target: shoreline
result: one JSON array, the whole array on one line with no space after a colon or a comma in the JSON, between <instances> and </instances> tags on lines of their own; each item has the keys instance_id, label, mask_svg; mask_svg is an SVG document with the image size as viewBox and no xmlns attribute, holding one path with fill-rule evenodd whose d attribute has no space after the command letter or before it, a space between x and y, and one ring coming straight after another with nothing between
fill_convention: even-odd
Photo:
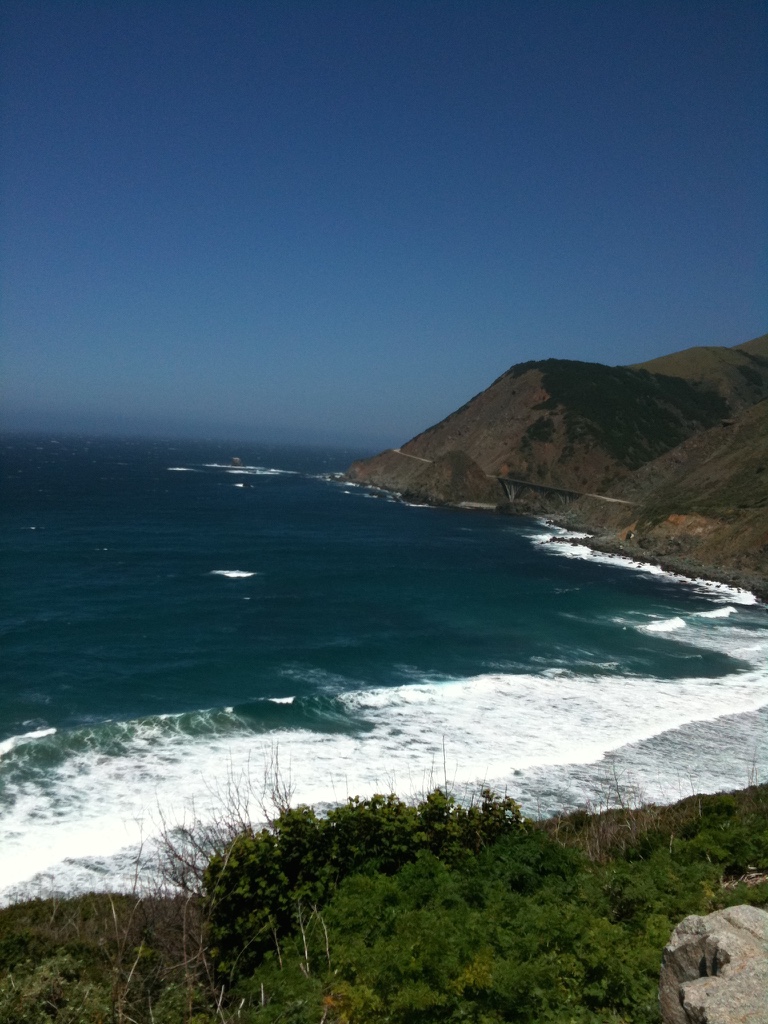
<instances>
[{"instance_id":1,"label":"shoreline","mask_svg":"<svg viewBox=\"0 0 768 1024\"><path fill-rule=\"evenodd\" d=\"M768 578L757 572L704 562L691 555L678 556L617 539L616 533L594 524L580 511L563 512L541 508L516 511L510 506L476 502L438 502L423 499L417 502L415 496L347 478L346 482L381 492L407 505L422 507L447 508L465 512L529 518L567 530L587 534L577 540L562 538L563 543L580 544L594 551L625 558L636 562L658 567L668 573L694 582L698 580L722 584L752 593L761 607L768 607Z\"/></svg>"},{"instance_id":2,"label":"shoreline","mask_svg":"<svg viewBox=\"0 0 768 1024\"><path fill-rule=\"evenodd\" d=\"M757 573L703 562L692 556L677 556L661 553L627 542L618 540L615 535L597 529L579 518L554 513L544 517L545 521L564 529L585 531L588 535L578 539L562 538L562 542L582 545L594 551L625 558L641 563L655 566L666 572L692 581L701 580L733 587L753 594L760 606L768 606L768 579Z\"/></svg>"}]
</instances>

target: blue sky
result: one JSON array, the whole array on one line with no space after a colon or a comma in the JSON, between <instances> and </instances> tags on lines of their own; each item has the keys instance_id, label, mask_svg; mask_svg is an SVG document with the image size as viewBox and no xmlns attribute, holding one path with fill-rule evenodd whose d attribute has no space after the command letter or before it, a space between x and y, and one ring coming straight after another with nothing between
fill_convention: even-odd
<instances>
[{"instance_id":1,"label":"blue sky","mask_svg":"<svg viewBox=\"0 0 768 1024\"><path fill-rule=\"evenodd\" d=\"M737 344L768 330L767 9L762 2L586 0L271 2L112 2L7 0L3 6L2 421L6 427L228 436L245 440L336 441L374 447L398 443L452 411L515 362L552 356L615 363L636 362L694 344Z\"/></svg>"}]
</instances>

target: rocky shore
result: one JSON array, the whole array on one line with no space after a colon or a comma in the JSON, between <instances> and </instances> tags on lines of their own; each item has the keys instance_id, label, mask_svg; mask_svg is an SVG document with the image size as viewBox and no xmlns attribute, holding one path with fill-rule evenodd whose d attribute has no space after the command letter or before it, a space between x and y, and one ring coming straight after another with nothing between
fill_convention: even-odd
<instances>
[{"instance_id":1,"label":"rocky shore","mask_svg":"<svg viewBox=\"0 0 768 1024\"><path fill-rule=\"evenodd\" d=\"M691 579L703 579L750 591L763 603L768 605L768 579L764 574L750 570L714 564L700 559L689 553L675 554L663 549L659 550L649 545L634 543L631 539L621 540L613 533L602 530L596 530L578 514L561 513L548 515L547 520L553 524L567 529L587 532L589 536L572 541L596 551L627 557L637 561L655 565L666 571ZM559 538L561 543L569 538Z\"/></svg>"},{"instance_id":2,"label":"rocky shore","mask_svg":"<svg viewBox=\"0 0 768 1024\"><path fill-rule=\"evenodd\" d=\"M378 484L380 489L405 500L441 507L460 508L467 511L538 518L562 528L588 535L571 542L608 554L626 557L639 562L655 565L671 573L690 579L703 579L750 591L768 607L768 573L763 569L765 554L761 549L752 558L742 552L730 557L727 542L717 544L722 532L722 524L701 516L670 516L668 521L651 529L636 528L636 524L626 525L632 515L626 506L602 505L594 499L581 499L569 505L562 505L541 496L525 498L513 504L459 500L460 494L452 495L418 492L399 492ZM710 554L720 546L726 557L721 561L712 558ZM350 475L350 481L360 484L360 479ZM568 538L560 537L559 542L568 542Z\"/></svg>"}]
</instances>

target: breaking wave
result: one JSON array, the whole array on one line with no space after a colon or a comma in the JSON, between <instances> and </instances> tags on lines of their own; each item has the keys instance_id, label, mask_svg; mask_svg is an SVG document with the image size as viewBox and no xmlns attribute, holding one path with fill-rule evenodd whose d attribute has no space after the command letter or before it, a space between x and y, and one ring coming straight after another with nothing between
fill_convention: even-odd
<instances>
[{"instance_id":1,"label":"breaking wave","mask_svg":"<svg viewBox=\"0 0 768 1024\"><path fill-rule=\"evenodd\" d=\"M54 886L64 890L113 884L114 865L157 832L160 812L165 820L212 814L230 779L254 770L257 779L277 748L298 801L325 804L379 791L415 794L445 779L456 788L487 783L514 793L529 814L552 812L566 802L588 799L606 768L606 758L635 764L650 794L673 798L680 789L686 757L669 756L670 736L693 735L719 721L721 731L737 727L745 736L728 759L712 757L700 774L704 789L743 785L760 744L767 700L765 672L757 668L722 678L654 679L607 674L588 676L555 669L539 674L488 673L461 679L445 679L304 697L270 697L237 706L178 715L164 715L70 731L40 730L5 742L0 768L0 785L5 812L0 819L0 872L6 898L20 887ZM703 764L698 747L694 763Z\"/></svg>"}]
</instances>

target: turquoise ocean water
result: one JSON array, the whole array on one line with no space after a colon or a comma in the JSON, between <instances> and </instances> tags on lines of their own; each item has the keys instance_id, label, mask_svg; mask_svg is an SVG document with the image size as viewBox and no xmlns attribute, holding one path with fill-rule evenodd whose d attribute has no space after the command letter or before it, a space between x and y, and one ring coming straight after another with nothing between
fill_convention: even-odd
<instances>
[{"instance_id":1,"label":"turquoise ocean water","mask_svg":"<svg viewBox=\"0 0 768 1024\"><path fill-rule=\"evenodd\" d=\"M260 779L276 757L297 801L325 803L382 790L408 796L446 780L459 792L484 782L506 789L533 815L601 797L609 777L640 788L647 798L670 800L695 790L740 786L768 772L768 616L750 595L593 554L544 522L405 505L382 493L333 479L359 452L195 442L4 436L2 443L3 602L0 695L0 899L19 892L122 885L138 844L151 842L162 818L205 817L232 779Z\"/></svg>"}]
</instances>

